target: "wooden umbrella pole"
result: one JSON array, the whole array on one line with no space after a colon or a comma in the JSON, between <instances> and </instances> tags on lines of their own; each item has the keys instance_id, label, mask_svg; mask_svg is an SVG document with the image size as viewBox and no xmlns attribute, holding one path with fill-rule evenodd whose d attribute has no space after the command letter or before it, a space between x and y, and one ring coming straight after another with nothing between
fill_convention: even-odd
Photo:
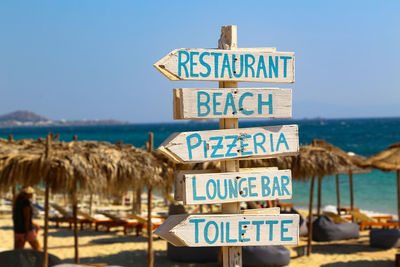
<instances>
[{"instance_id":1,"label":"wooden umbrella pole","mask_svg":"<svg viewBox=\"0 0 400 267\"><path fill-rule=\"evenodd\" d=\"M350 194L350 210L353 211L354 209L354 204L353 187L353 176L351 170L349 173L349 178ZM353 215L352 217L352 221L354 221Z\"/></svg>"},{"instance_id":2,"label":"wooden umbrella pole","mask_svg":"<svg viewBox=\"0 0 400 267\"><path fill-rule=\"evenodd\" d=\"M73 214L74 232L74 245L75 259L75 263L78 264L79 264L79 260L78 241L78 232L77 213L77 184L75 184L75 189L73 193Z\"/></svg>"},{"instance_id":3,"label":"wooden umbrella pole","mask_svg":"<svg viewBox=\"0 0 400 267\"><path fill-rule=\"evenodd\" d=\"M237 48L237 28L234 24L229 26L221 26L221 36L218 45L218 49L225 49L229 50ZM242 249L240 246L232 247L226 246L222 247L223 257L223 267L232 266L242 266ZM239 160L229 160L221 162L221 171L226 172L232 172L239 171ZM238 119L219 119L219 129L227 129L238 128ZM222 213L236 214L240 212L240 202L235 202L237 203L222 204ZM219 82L219 88L238 88L238 82Z\"/></svg>"},{"instance_id":4,"label":"wooden umbrella pole","mask_svg":"<svg viewBox=\"0 0 400 267\"><path fill-rule=\"evenodd\" d=\"M398 212L398 220L400 220L400 170L398 170L396 171L397 183L397 202L398 208L397 206Z\"/></svg>"},{"instance_id":5,"label":"wooden umbrella pole","mask_svg":"<svg viewBox=\"0 0 400 267\"><path fill-rule=\"evenodd\" d=\"M137 211L136 207L136 203L135 199L136 197L135 190L132 186L132 214L136 214L136 209Z\"/></svg>"},{"instance_id":6,"label":"wooden umbrella pole","mask_svg":"<svg viewBox=\"0 0 400 267\"><path fill-rule=\"evenodd\" d=\"M43 260L42 267L47 267L48 265L48 225L49 205L49 191L50 191L48 178L47 176L45 191L45 203L44 210L44 226L43 247ZM46 161L49 158L51 149L51 142L52 134L49 134L46 138L45 159Z\"/></svg>"},{"instance_id":7,"label":"wooden umbrella pole","mask_svg":"<svg viewBox=\"0 0 400 267\"><path fill-rule=\"evenodd\" d=\"M336 174L336 186L337 202L337 212L339 216L340 214L340 194L339 179L339 174Z\"/></svg>"},{"instance_id":8,"label":"wooden umbrella pole","mask_svg":"<svg viewBox=\"0 0 400 267\"><path fill-rule=\"evenodd\" d=\"M321 214L321 190L322 178L320 177L318 177L318 194L317 211L317 215L320 216Z\"/></svg>"},{"instance_id":9,"label":"wooden umbrella pole","mask_svg":"<svg viewBox=\"0 0 400 267\"><path fill-rule=\"evenodd\" d=\"M148 186L148 214L147 222L148 242L148 256L147 265L148 267L152 267L154 264L153 242L152 229L152 188L153 190L152 185ZM148 148L149 152L153 152L153 140L154 140L152 131L149 134L149 144Z\"/></svg>"},{"instance_id":10,"label":"wooden umbrella pole","mask_svg":"<svg viewBox=\"0 0 400 267\"><path fill-rule=\"evenodd\" d=\"M313 218L312 211L313 201L314 183L315 177L312 177L310 185L310 191L309 210L309 217L308 215L309 221L308 232L307 251L307 256L310 256L311 254L312 246L311 248L312 236L312 226Z\"/></svg>"}]
</instances>

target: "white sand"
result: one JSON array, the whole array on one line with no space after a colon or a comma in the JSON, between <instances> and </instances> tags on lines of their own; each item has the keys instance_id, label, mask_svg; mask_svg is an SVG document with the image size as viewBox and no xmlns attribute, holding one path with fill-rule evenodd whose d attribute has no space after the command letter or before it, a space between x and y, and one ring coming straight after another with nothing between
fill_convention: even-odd
<instances>
[{"instance_id":1,"label":"white sand","mask_svg":"<svg viewBox=\"0 0 400 267\"><path fill-rule=\"evenodd\" d=\"M82 263L104 263L129 267L130 266L146 266L147 252L147 238L143 236L136 237L133 232L126 236L123 235L122 229L114 228L110 233L87 230L79 231L79 255ZM313 253L311 257L296 257L296 253L291 249L291 254L292 258L289 266L377 266L381 267L388 266L394 266L394 260L397 249L384 250L373 248L369 246L368 230L361 233L361 238L357 240L318 243L313 246ZM74 256L74 250L73 231L67 228L56 229L52 223L49 235L49 253L53 254L67 262L73 262ZM185 264L169 261L166 255L166 242L156 237L153 242L155 254L155 266L217 266L217 264ZM0 249L13 249L13 238L12 221L10 215L0 215ZM42 244L43 242L43 231L40 231L40 238ZM44 221L38 221L42 226ZM301 244L305 244L305 239L303 239Z\"/></svg>"}]
</instances>

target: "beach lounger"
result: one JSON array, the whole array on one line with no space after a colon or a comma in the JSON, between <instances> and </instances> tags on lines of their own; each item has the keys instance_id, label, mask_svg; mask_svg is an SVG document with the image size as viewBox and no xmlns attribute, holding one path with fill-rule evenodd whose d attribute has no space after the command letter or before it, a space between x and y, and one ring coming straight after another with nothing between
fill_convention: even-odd
<instances>
[{"instance_id":1,"label":"beach lounger","mask_svg":"<svg viewBox=\"0 0 400 267\"><path fill-rule=\"evenodd\" d=\"M398 228L398 222L394 221L388 221L393 219L391 215L385 216L374 216L370 217L367 215L361 212L357 211L352 211L351 214L360 227L361 232L362 231L366 228L369 228L378 227L386 229L391 227L396 228Z\"/></svg>"},{"instance_id":2,"label":"beach lounger","mask_svg":"<svg viewBox=\"0 0 400 267\"><path fill-rule=\"evenodd\" d=\"M347 223L352 222L332 212L326 211L323 213L328 216L334 223Z\"/></svg>"},{"instance_id":3,"label":"beach lounger","mask_svg":"<svg viewBox=\"0 0 400 267\"><path fill-rule=\"evenodd\" d=\"M88 225L88 228L91 229L92 227L92 225L96 225L96 223L107 222L111 222L112 220L104 215L98 214L94 216L92 216L88 214L78 210L77 213L78 215L82 217L82 219L80 219L81 227L82 228L84 228L84 225Z\"/></svg>"},{"instance_id":4,"label":"beach lounger","mask_svg":"<svg viewBox=\"0 0 400 267\"><path fill-rule=\"evenodd\" d=\"M344 215L349 215L351 211L351 207L349 206L341 206L339 210L340 214L342 214L342 211ZM359 208L357 207L353 207L354 212L355 211L359 211Z\"/></svg>"},{"instance_id":5,"label":"beach lounger","mask_svg":"<svg viewBox=\"0 0 400 267\"><path fill-rule=\"evenodd\" d=\"M61 217L53 216L49 218L49 221L57 223L56 224L56 228L59 228L61 222L62 223L67 223L69 224L69 228L72 228L72 225L74 221L72 213L69 212L65 209L56 203L51 203L50 205L62 215ZM80 228L81 230L84 228L84 224L87 223L87 220L83 218L79 218L78 216L77 221L77 223L80 224ZM79 217L79 213L78 211L78 215Z\"/></svg>"},{"instance_id":6,"label":"beach lounger","mask_svg":"<svg viewBox=\"0 0 400 267\"><path fill-rule=\"evenodd\" d=\"M127 216L129 217L129 218L137 220L139 223L138 227L136 229L137 233L135 234L139 235L142 229L147 229L148 220L145 217L134 214L131 214ZM154 230L161 226L165 219L164 217L156 216L152 216L152 229Z\"/></svg>"},{"instance_id":7,"label":"beach lounger","mask_svg":"<svg viewBox=\"0 0 400 267\"><path fill-rule=\"evenodd\" d=\"M112 227L123 227L124 234L127 235L128 231L128 229L132 228L136 228L136 232L137 236L139 231L137 227L142 227L141 226L137 219L122 218L106 212L102 212L103 215L109 218L109 221L100 221L95 223L95 230L98 231L99 227L103 226L106 227L108 233Z\"/></svg>"},{"instance_id":8,"label":"beach lounger","mask_svg":"<svg viewBox=\"0 0 400 267\"><path fill-rule=\"evenodd\" d=\"M313 223L312 232L312 240L317 241L327 241L342 240L355 238L359 238L359 229L357 224L353 223L334 223L329 217L325 215L321 215L320 217L316 219Z\"/></svg>"},{"instance_id":9,"label":"beach lounger","mask_svg":"<svg viewBox=\"0 0 400 267\"><path fill-rule=\"evenodd\" d=\"M73 228L72 227L73 220L72 213L70 213L65 209L56 203L51 203L50 206L54 208L61 216L62 217L54 216L49 217L49 221L52 222L56 223L56 228L58 228L60 227L60 223L67 223L69 224L69 228Z\"/></svg>"}]
</instances>

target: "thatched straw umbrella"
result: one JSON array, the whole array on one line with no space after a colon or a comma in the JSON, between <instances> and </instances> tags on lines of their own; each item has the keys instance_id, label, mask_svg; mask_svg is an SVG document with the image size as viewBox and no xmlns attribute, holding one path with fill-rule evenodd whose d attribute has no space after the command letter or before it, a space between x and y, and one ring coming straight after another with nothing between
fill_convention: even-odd
<instances>
[{"instance_id":1,"label":"thatched straw umbrella","mask_svg":"<svg viewBox=\"0 0 400 267\"><path fill-rule=\"evenodd\" d=\"M324 140L318 139L314 139L311 143L312 146L319 147L327 150L339 156L340 160L340 165L338 171L335 175L336 175L336 182L337 204L337 211L340 215L340 201L339 178L339 174L349 174L350 200L350 209L354 211L354 201L353 178L353 174L358 174L367 173L371 170L360 167L365 158L359 155L355 155L354 153L348 153L341 149L329 143ZM321 185L319 181L318 188L318 205L320 210L321 195L320 197Z\"/></svg>"},{"instance_id":2,"label":"thatched straw umbrella","mask_svg":"<svg viewBox=\"0 0 400 267\"><path fill-rule=\"evenodd\" d=\"M397 191L398 218L400 221L400 143L396 143L391 145L386 149L366 159L363 165L369 167L376 168L374 169L379 169L386 172L391 171L396 171Z\"/></svg>"},{"instance_id":3,"label":"thatched straw umbrella","mask_svg":"<svg viewBox=\"0 0 400 267\"><path fill-rule=\"evenodd\" d=\"M73 202L73 210L76 217L77 203L76 199L77 189L93 192L104 191L123 191L140 178L145 178L148 182L152 181L157 185L161 184L163 171L157 163L157 159L149 153L131 146L113 145L103 142L90 142L74 141L69 143L55 142L49 147L50 137L48 137L48 143L46 150L43 140L24 140L10 143L0 139L0 189L8 188L15 182L24 185L35 185L45 180L47 191L58 192L70 192ZM47 219L45 211L45 239L44 243L45 255L47 254L47 233L46 229ZM75 234L75 261L78 263L77 234ZM45 200L48 208L48 192ZM7 149L5 144L10 145Z\"/></svg>"}]
</instances>

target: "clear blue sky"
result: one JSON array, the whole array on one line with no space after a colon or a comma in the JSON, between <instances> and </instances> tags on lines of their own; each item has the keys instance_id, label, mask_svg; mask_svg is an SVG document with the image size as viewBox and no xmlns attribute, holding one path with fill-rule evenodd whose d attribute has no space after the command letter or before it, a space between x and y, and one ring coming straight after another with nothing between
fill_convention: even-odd
<instances>
[{"instance_id":1,"label":"clear blue sky","mask_svg":"<svg viewBox=\"0 0 400 267\"><path fill-rule=\"evenodd\" d=\"M219 85L215 82L171 82L156 70L152 65L172 50L178 48L216 48L221 25L238 25L238 47L277 47L278 51L296 52L296 82L292 84L239 84L240 88L246 86L293 88L294 118L323 116L332 118L357 117L400 116L400 1L239 1L84 1L72 0L26 1L2 0L0 6L0 114L21 110L30 110L52 119L115 119L133 122L172 122L172 89L189 87L214 88Z\"/></svg>"}]
</instances>

